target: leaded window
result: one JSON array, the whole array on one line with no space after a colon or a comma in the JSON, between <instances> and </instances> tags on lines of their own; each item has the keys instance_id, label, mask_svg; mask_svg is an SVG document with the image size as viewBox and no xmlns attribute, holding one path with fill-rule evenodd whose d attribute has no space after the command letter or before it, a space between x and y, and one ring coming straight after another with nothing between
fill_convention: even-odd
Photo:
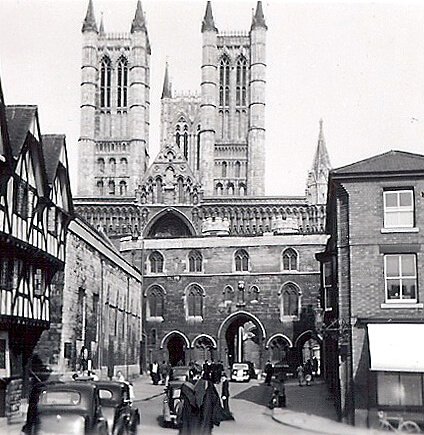
<instances>
[{"instance_id":1,"label":"leaded window","mask_svg":"<svg viewBox=\"0 0 424 435\"><path fill-rule=\"evenodd\" d=\"M300 293L298 288L293 284L290 283L285 285L282 289L281 294L282 303L281 308L281 312L282 316L294 316L298 317L299 313L299 301Z\"/></svg>"},{"instance_id":2,"label":"leaded window","mask_svg":"<svg viewBox=\"0 0 424 435\"><path fill-rule=\"evenodd\" d=\"M188 317L192 317L203 318L203 299L204 293L201 287L196 284L192 284L187 290L186 294L187 310Z\"/></svg>"},{"instance_id":3,"label":"leaded window","mask_svg":"<svg viewBox=\"0 0 424 435\"><path fill-rule=\"evenodd\" d=\"M111 60L106 56L101 60L100 73L100 106L103 108L111 108L111 79L112 71Z\"/></svg>"},{"instance_id":4,"label":"leaded window","mask_svg":"<svg viewBox=\"0 0 424 435\"><path fill-rule=\"evenodd\" d=\"M202 255L199 251L195 250L194 250L189 253L189 272L201 272L202 270Z\"/></svg>"},{"instance_id":5,"label":"leaded window","mask_svg":"<svg viewBox=\"0 0 424 435\"><path fill-rule=\"evenodd\" d=\"M128 78L128 63L125 58L121 58L118 62L117 71L117 107L127 107L127 100Z\"/></svg>"},{"instance_id":6,"label":"leaded window","mask_svg":"<svg viewBox=\"0 0 424 435\"><path fill-rule=\"evenodd\" d=\"M155 252L151 253L149 258L150 262L150 269L151 273L163 273L164 265L164 259L163 255L159 252L157 251L153 251Z\"/></svg>"},{"instance_id":7,"label":"leaded window","mask_svg":"<svg viewBox=\"0 0 424 435\"><path fill-rule=\"evenodd\" d=\"M298 264L298 256L297 252L293 249L291 248L287 248L283 253L283 270L287 271L291 271L298 270L299 265Z\"/></svg>"},{"instance_id":8,"label":"leaded window","mask_svg":"<svg viewBox=\"0 0 424 435\"><path fill-rule=\"evenodd\" d=\"M147 319L152 318L164 318L164 309L165 297L163 289L156 285L148 289L147 294L147 298L146 315Z\"/></svg>"},{"instance_id":9,"label":"leaded window","mask_svg":"<svg viewBox=\"0 0 424 435\"><path fill-rule=\"evenodd\" d=\"M249 269L249 257L248 252L243 249L241 249L235 252L235 270L238 271L248 271Z\"/></svg>"},{"instance_id":10,"label":"leaded window","mask_svg":"<svg viewBox=\"0 0 424 435\"><path fill-rule=\"evenodd\" d=\"M247 62L245 58L241 58L237 61L236 74L236 106L246 106L247 97Z\"/></svg>"}]
</instances>

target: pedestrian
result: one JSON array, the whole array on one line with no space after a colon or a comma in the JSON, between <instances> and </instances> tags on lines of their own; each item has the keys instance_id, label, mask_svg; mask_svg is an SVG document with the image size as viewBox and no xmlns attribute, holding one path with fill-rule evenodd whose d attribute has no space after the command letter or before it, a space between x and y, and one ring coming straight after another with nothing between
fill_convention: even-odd
<instances>
[{"instance_id":1,"label":"pedestrian","mask_svg":"<svg viewBox=\"0 0 424 435\"><path fill-rule=\"evenodd\" d=\"M313 374L314 376L318 376L319 367L319 363L317 358L318 357L314 356L312 358L312 364Z\"/></svg>"},{"instance_id":2,"label":"pedestrian","mask_svg":"<svg viewBox=\"0 0 424 435\"><path fill-rule=\"evenodd\" d=\"M221 397L224 411L223 416L225 420L234 420L234 418L230 410L229 405L229 399L230 395L229 386L229 382L226 374L223 371L221 381L222 379L222 384Z\"/></svg>"},{"instance_id":3,"label":"pedestrian","mask_svg":"<svg viewBox=\"0 0 424 435\"><path fill-rule=\"evenodd\" d=\"M159 367L160 382L163 386L165 384L168 370L167 364L166 364L165 360L163 360Z\"/></svg>"},{"instance_id":4,"label":"pedestrian","mask_svg":"<svg viewBox=\"0 0 424 435\"><path fill-rule=\"evenodd\" d=\"M313 379L312 374L312 364L310 359L308 359L305 364L304 366L304 370L303 370L306 383L307 386L310 386Z\"/></svg>"},{"instance_id":5,"label":"pedestrian","mask_svg":"<svg viewBox=\"0 0 424 435\"><path fill-rule=\"evenodd\" d=\"M273 384L274 388L274 393L276 397L276 406L279 407L286 407L286 400L285 379L285 374L282 372L280 372L277 377Z\"/></svg>"},{"instance_id":6,"label":"pedestrian","mask_svg":"<svg viewBox=\"0 0 424 435\"><path fill-rule=\"evenodd\" d=\"M85 376L89 375L89 371L91 371L92 367L92 362L89 357L89 352L87 347L86 346L82 346L80 354L79 365L81 374Z\"/></svg>"},{"instance_id":7,"label":"pedestrian","mask_svg":"<svg viewBox=\"0 0 424 435\"><path fill-rule=\"evenodd\" d=\"M214 425L219 426L221 421L223 421L224 417L224 411L221 405L219 395L213 383L213 382L202 379L198 381L206 384L206 390L200 392L203 398L201 403L200 410L200 425L199 432L195 435L211 435Z\"/></svg>"},{"instance_id":8,"label":"pedestrian","mask_svg":"<svg viewBox=\"0 0 424 435\"><path fill-rule=\"evenodd\" d=\"M177 416L178 422L180 426L179 435L196 435L199 433L200 423L200 410L196 402L195 392L194 387L190 382L184 382L181 387L180 400L181 398L181 411L177 410Z\"/></svg>"},{"instance_id":9,"label":"pedestrian","mask_svg":"<svg viewBox=\"0 0 424 435\"><path fill-rule=\"evenodd\" d=\"M120 382L125 382L125 377L120 369L119 371L118 369L116 376L116 380Z\"/></svg>"},{"instance_id":10,"label":"pedestrian","mask_svg":"<svg viewBox=\"0 0 424 435\"><path fill-rule=\"evenodd\" d=\"M304 369L302 364L299 364L299 365L296 370L297 372L297 374L299 386L303 386L304 380Z\"/></svg>"},{"instance_id":11,"label":"pedestrian","mask_svg":"<svg viewBox=\"0 0 424 435\"><path fill-rule=\"evenodd\" d=\"M151 364L150 374L152 381L154 385L158 385L159 379L159 366L156 360Z\"/></svg>"},{"instance_id":12,"label":"pedestrian","mask_svg":"<svg viewBox=\"0 0 424 435\"><path fill-rule=\"evenodd\" d=\"M266 375L265 380L265 384L269 386L271 385L271 380L273 371L273 367L269 359L268 359L264 369Z\"/></svg>"}]
</instances>

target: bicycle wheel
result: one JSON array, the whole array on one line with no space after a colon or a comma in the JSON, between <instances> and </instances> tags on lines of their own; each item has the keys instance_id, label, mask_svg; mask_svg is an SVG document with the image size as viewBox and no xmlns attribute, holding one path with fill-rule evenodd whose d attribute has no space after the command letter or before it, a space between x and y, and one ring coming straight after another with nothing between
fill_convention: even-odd
<instances>
[{"instance_id":1,"label":"bicycle wheel","mask_svg":"<svg viewBox=\"0 0 424 435\"><path fill-rule=\"evenodd\" d=\"M399 429L401 432L410 433L421 433L420 426L419 428L418 424L412 421L405 421L400 425Z\"/></svg>"},{"instance_id":2,"label":"bicycle wheel","mask_svg":"<svg viewBox=\"0 0 424 435\"><path fill-rule=\"evenodd\" d=\"M381 430L390 431L395 431L395 429L388 421L382 420L381 419L379 427Z\"/></svg>"}]
</instances>

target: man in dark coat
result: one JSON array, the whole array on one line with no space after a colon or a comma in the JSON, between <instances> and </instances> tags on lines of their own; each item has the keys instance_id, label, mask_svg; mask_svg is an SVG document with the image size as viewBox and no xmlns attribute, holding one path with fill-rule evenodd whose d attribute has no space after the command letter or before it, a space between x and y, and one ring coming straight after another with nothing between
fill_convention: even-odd
<instances>
[{"instance_id":1,"label":"man in dark coat","mask_svg":"<svg viewBox=\"0 0 424 435\"><path fill-rule=\"evenodd\" d=\"M223 405L224 413L224 419L227 420L234 420L234 418L230 410L229 405L229 399L230 395L229 388L229 382L227 377L225 373L223 373L222 376L222 387L221 396Z\"/></svg>"},{"instance_id":2,"label":"man in dark coat","mask_svg":"<svg viewBox=\"0 0 424 435\"><path fill-rule=\"evenodd\" d=\"M199 430L198 435L211 435L213 427L216 425L218 426L223 419L223 411L220 400L219 395L213 383L209 381L204 381L203 379L198 382L202 381L207 383L206 389L204 392L202 404L200 408L200 426Z\"/></svg>"},{"instance_id":3,"label":"man in dark coat","mask_svg":"<svg viewBox=\"0 0 424 435\"><path fill-rule=\"evenodd\" d=\"M177 409L178 420L180 424L180 428L179 435L198 435L200 428L200 410L196 403L196 400L194 386L189 382L184 382L181 387L181 394L180 399L182 402L181 406L181 410L179 414Z\"/></svg>"},{"instance_id":4,"label":"man in dark coat","mask_svg":"<svg viewBox=\"0 0 424 435\"><path fill-rule=\"evenodd\" d=\"M271 385L271 381L273 369L271 362L268 360L265 366L265 368L264 370L266 375L265 380L266 385Z\"/></svg>"}]
</instances>

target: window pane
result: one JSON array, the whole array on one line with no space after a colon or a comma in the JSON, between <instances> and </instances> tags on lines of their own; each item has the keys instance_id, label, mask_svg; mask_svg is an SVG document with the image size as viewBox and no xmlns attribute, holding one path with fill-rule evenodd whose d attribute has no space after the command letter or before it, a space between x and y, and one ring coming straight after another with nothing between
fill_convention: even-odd
<instances>
[{"instance_id":1,"label":"window pane","mask_svg":"<svg viewBox=\"0 0 424 435\"><path fill-rule=\"evenodd\" d=\"M405 299L416 299L416 289L415 280L413 279L403 279L402 282L402 298Z\"/></svg>"},{"instance_id":2,"label":"window pane","mask_svg":"<svg viewBox=\"0 0 424 435\"><path fill-rule=\"evenodd\" d=\"M398 212L386 212L385 217L385 226L388 227L394 227L398 225Z\"/></svg>"},{"instance_id":3,"label":"window pane","mask_svg":"<svg viewBox=\"0 0 424 435\"><path fill-rule=\"evenodd\" d=\"M420 406L422 405L422 380L421 375L413 374L401 374L400 379L401 405Z\"/></svg>"},{"instance_id":4,"label":"window pane","mask_svg":"<svg viewBox=\"0 0 424 435\"><path fill-rule=\"evenodd\" d=\"M397 199L398 197L398 196L397 192L392 192L388 193L385 193L385 198L386 202L385 203L386 207L397 207L398 203Z\"/></svg>"},{"instance_id":5,"label":"window pane","mask_svg":"<svg viewBox=\"0 0 424 435\"><path fill-rule=\"evenodd\" d=\"M415 276L415 256L413 255L404 255L400 258L402 258L402 276Z\"/></svg>"},{"instance_id":6,"label":"window pane","mask_svg":"<svg viewBox=\"0 0 424 435\"><path fill-rule=\"evenodd\" d=\"M399 374L383 373L378 373L377 383L378 383L377 389L378 399L378 405L393 405L395 406L400 404L400 397L401 393L399 383Z\"/></svg>"},{"instance_id":7,"label":"window pane","mask_svg":"<svg viewBox=\"0 0 424 435\"><path fill-rule=\"evenodd\" d=\"M411 211L398 211L400 212L396 213L398 222L397 221L397 225L402 226L408 226L412 227L413 225L413 212Z\"/></svg>"},{"instance_id":8,"label":"window pane","mask_svg":"<svg viewBox=\"0 0 424 435\"><path fill-rule=\"evenodd\" d=\"M400 192L399 195L400 197L399 202L401 207L412 207L412 192L410 191L406 192Z\"/></svg>"},{"instance_id":9,"label":"window pane","mask_svg":"<svg viewBox=\"0 0 424 435\"><path fill-rule=\"evenodd\" d=\"M397 256L386 256L386 276L389 277L395 277L399 276L399 257Z\"/></svg>"},{"instance_id":10,"label":"window pane","mask_svg":"<svg viewBox=\"0 0 424 435\"><path fill-rule=\"evenodd\" d=\"M388 299L399 299L400 297L400 280L396 280L390 279L391 280L387 280L387 285Z\"/></svg>"}]
</instances>

